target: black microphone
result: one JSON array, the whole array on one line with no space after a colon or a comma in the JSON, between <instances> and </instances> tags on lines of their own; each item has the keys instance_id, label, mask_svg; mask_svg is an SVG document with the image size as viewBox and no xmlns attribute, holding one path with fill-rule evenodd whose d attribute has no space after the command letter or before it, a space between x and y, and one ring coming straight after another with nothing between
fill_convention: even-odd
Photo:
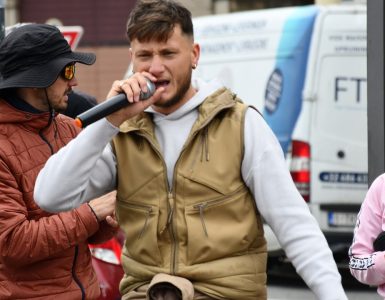
<instances>
[{"instance_id":1,"label":"black microphone","mask_svg":"<svg viewBox=\"0 0 385 300\"><path fill-rule=\"evenodd\" d=\"M97 121L118 110L130 104L127 100L126 94L121 93L99 104L84 112L77 116L75 120L75 124L79 127L83 128ZM151 97L154 93L156 88L153 82L146 78L147 84L147 93L141 92L139 100L145 100Z\"/></svg>"}]
</instances>

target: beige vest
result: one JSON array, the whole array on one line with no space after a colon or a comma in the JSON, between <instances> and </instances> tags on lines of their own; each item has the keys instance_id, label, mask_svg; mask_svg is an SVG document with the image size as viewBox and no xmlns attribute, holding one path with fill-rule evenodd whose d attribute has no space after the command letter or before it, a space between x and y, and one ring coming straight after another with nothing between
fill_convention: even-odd
<instances>
[{"instance_id":1,"label":"beige vest","mask_svg":"<svg viewBox=\"0 0 385 300\"><path fill-rule=\"evenodd\" d=\"M246 107L231 93L223 88L208 97L199 108L199 115L175 165L173 189L169 191L165 164L158 144L154 135L154 128L150 115L145 113L124 123L121 127L121 131L113 141L113 147L117 157L118 173L118 188L117 217L127 237L122 258L125 275L120 286L122 295L149 281L156 273L166 273L184 277L193 282L194 288L216 299L266 299L266 242L264 238L261 218L255 206L254 199L242 180L241 165L243 154L243 138L244 118Z\"/></svg>"}]
</instances>

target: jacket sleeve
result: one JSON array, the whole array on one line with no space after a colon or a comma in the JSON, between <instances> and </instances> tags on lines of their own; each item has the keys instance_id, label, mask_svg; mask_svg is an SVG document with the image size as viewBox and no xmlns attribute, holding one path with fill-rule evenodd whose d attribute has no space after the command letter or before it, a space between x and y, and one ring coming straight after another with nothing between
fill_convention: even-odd
<instances>
[{"instance_id":1,"label":"jacket sleeve","mask_svg":"<svg viewBox=\"0 0 385 300\"><path fill-rule=\"evenodd\" d=\"M350 260L349 265L351 273L356 279L362 283L370 285L381 285L385 284L385 251L380 251L376 252L373 248L373 242L380 233L385 230L385 217L384 213L385 199L385 175L381 175L374 181L369 189L359 212L355 229L354 234L353 242L349 250L349 256Z\"/></svg>"},{"instance_id":2,"label":"jacket sleeve","mask_svg":"<svg viewBox=\"0 0 385 300\"><path fill-rule=\"evenodd\" d=\"M89 236L93 235L98 230L99 225L88 206L85 204L74 210L53 215L44 212L39 208L28 212L22 194L18 189L15 179L3 161L0 161L0 259L3 264L12 267L21 267L25 265L48 259L69 248L79 243L86 242ZM47 215L35 220L33 216L39 216L40 214Z\"/></svg>"},{"instance_id":3,"label":"jacket sleeve","mask_svg":"<svg viewBox=\"0 0 385 300\"><path fill-rule=\"evenodd\" d=\"M99 223L99 230L93 235L88 239L88 243L93 244L98 244L103 243L114 237L117 233L119 229L119 227L115 228L111 227L105 220Z\"/></svg>"}]
</instances>

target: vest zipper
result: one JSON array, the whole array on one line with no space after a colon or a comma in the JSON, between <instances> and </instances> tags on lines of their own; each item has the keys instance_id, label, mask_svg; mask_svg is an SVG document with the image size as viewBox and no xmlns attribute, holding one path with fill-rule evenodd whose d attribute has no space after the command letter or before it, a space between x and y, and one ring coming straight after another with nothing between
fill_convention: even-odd
<instances>
[{"instance_id":1,"label":"vest zipper","mask_svg":"<svg viewBox=\"0 0 385 300\"><path fill-rule=\"evenodd\" d=\"M164 174L166 187L168 187L167 194L168 202L167 207L168 205L168 210L167 221L164 227L161 229L160 234L162 234L168 228L172 239L171 253L170 274L176 274L176 259L178 244L177 240L176 229L173 225L174 207L174 200L173 189L169 188L169 184L167 174L167 166L161 153L158 148L153 142L151 136L147 134L142 132L138 132L138 134L147 140L150 144L153 149L158 155L162 162L164 169ZM176 184L174 179L173 186ZM174 170L175 173L175 167Z\"/></svg>"},{"instance_id":2,"label":"vest zipper","mask_svg":"<svg viewBox=\"0 0 385 300\"><path fill-rule=\"evenodd\" d=\"M234 195L246 189L245 187L240 188L242 189L238 189L233 192L225 197L224 198L222 197L208 201L202 202L194 205L193 208L199 211L199 214L203 229L206 237L208 237L208 233L207 228L205 223L204 214L204 210L209 207L214 205L219 204L226 201Z\"/></svg>"},{"instance_id":3,"label":"vest zipper","mask_svg":"<svg viewBox=\"0 0 385 300\"><path fill-rule=\"evenodd\" d=\"M166 223L160 232L160 234L164 234L163 233L169 226L171 224L174 210L173 197L172 193L173 192L169 191L167 196L168 200L168 212L167 221Z\"/></svg>"},{"instance_id":4,"label":"vest zipper","mask_svg":"<svg viewBox=\"0 0 385 300\"><path fill-rule=\"evenodd\" d=\"M205 224L204 217L204 209L207 205L206 201L205 203L199 204L194 206L194 208L200 209L199 210L199 212L202 225L204 232L206 237L208 237L207 229Z\"/></svg>"},{"instance_id":5,"label":"vest zipper","mask_svg":"<svg viewBox=\"0 0 385 300\"><path fill-rule=\"evenodd\" d=\"M138 237L139 240L143 235L145 231L146 227L147 229L148 220L152 211L152 207L149 207L146 213L146 217L144 225Z\"/></svg>"},{"instance_id":6,"label":"vest zipper","mask_svg":"<svg viewBox=\"0 0 385 300\"><path fill-rule=\"evenodd\" d=\"M137 239L139 240L143 235L147 227L149 218L151 213L153 210L154 209L150 206L146 205L133 204L122 202L121 204L124 206L133 208L134 209L142 211L146 214L144 224L139 234Z\"/></svg>"},{"instance_id":7,"label":"vest zipper","mask_svg":"<svg viewBox=\"0 0 385 300\"><path fill-rule=\"evenodd\" d=\"M201 124L201 126L194 131L193 135L190 136L182 148L178 158L175 163L173 173L173 179L172 188L170 188L168 192L168 196L169 204L174 202L174 196L172 191L176 189L176 172L179 161L187 147L193 139L199 132L203 128L212 121L213 117L211 117ZM172 248L171 259L171 274L177 274L177 264L178 242L176 233L176 229L174 225L173 218L173 214L169 215L171 228L170 233L171 233L174 244ZM233 106L233 103L231 103L216 109L212 116L216 116L218 112L222 110ZM167 172L167 167L162 156L158 150L158 154L159 154L164 164L165 172ZM209 161L208 145L206 145L206 160ZM206 128L205 134L208 142L208 128ZM167 173L166 175L166 185L168 186ZM174 204L169 208L174 210ZM202 211L202 218L203 216L203 209ZM154 144L150 142L152 146Z\"/></svg>"},{"instance_id":8,"label":"vest zipper","mask_svg":"<svg viewBox=\"0 0 385 300\"><path fill-rule=\"evenodd\" d=\"M173 220L174 212L174 198L171 188L168 192L168 203L169 211L167 223L166 227L170 227L170 233L174 242L171 251L171 272L172 274L176 274L177 270L177 266L176 262L177 260L178 246L177 238L175 233L176 231L176 227L175 229Z\"/></svg>"}]
</instances>

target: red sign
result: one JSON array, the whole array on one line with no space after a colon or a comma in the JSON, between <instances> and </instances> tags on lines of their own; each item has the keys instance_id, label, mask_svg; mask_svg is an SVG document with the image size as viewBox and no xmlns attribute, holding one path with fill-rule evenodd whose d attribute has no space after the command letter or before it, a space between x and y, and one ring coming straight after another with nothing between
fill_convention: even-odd
<instances>
[{"instance_id":1,"label":"red sign","mask_svg":"<svg viewBox=\"0 0 385 300\"><path fill-rule=\"evenodd\" d=\"M84 31L82 26L58 26L63 35L68 42L72 50L75 50L82 36Z\"/></svg>"}]
</instances>

